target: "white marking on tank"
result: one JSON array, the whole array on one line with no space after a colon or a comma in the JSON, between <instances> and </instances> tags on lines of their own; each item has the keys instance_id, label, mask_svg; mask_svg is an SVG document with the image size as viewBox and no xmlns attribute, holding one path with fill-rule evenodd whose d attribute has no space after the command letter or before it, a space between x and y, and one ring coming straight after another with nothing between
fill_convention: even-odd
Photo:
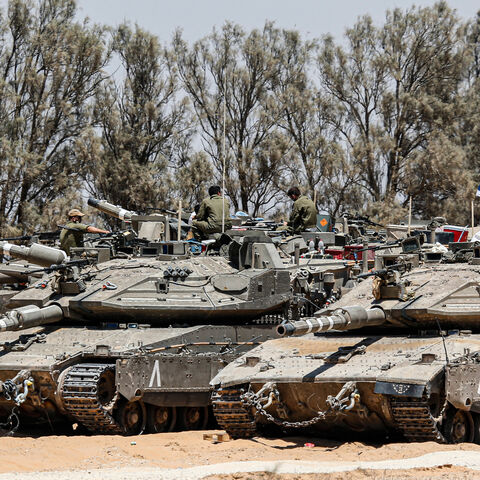
<instances>
[{"instance_id":1,"label":"white marking on tank","mask_svg":"<svg viewBox=\"0 0 480 480\"><path fill-rule=\"evenodd\" d=\"M156 381L157 387L161 387L161 379L160 374L159 361L155 359L154 366L152 372L151 378L149 384L149 388L153 387L154 381L156 376Z\"/></svg>"},{"instance_id":2,"label":"white marking on tank","mask_svg":"<svg viewBox=\"0 0 480 480\"><path fill-rule=\"evenodd\" d=\"M120 209L119 212L119 217L122 221L123 220L125 219L125 215L129 212L128 211L124 209Z\"/></svg>"},{"instance_id":3,"label":"white marking on tank","mask_svg":"<svg viewBox=\"0 0 480 480\"><path fill-rule=\"evenodd\" d=\"M7 327L6 322L4 320L0 320L0 331L5 331Z\"/></svg>"},{"instance_id":4,"label":"white marking on tank","mask_svg":"<svg viewBox=\"0 0 480 480\"><path fill-rule=\"evenodd\" d=\"M8 255L11 249L11 248L13 245L9 243L4 243L3 246L3 250L4 254Z\"/></svg>"},{"instance_id":5,"label":"white marking on tank","mask_svg":"<svg viewBox=\"0 0 480 480\"><path fill-rule=\"evenodd\" d=\"M329 325L328 330L332 329L334 327L334 323L332 318L330 316L328 317Z\"/></svg>"},{"instance_id":6,"label":"white marking on tank","mask_svg":"<svg viewBox=\"0 0 480 480\"><path fill-rule=\"evenodd\" d=\"M305 333L310 333L312 331L313 327L313 325L309 319L305 319L306 322L308 326L309 327L307 332Z\"/></svg>"}]
</instances>

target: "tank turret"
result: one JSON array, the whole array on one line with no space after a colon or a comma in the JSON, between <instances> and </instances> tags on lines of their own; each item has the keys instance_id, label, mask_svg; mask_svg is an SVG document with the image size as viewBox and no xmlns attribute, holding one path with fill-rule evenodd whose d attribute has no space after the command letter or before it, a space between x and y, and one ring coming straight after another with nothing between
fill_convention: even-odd
<instances>
[{"instance_id":1,"label":"tank turret","mask_svg":"<svg viewBox=\"0 0 480 480\"><path fill-rule=\"evenodd\" d=\"M136 212L130 211L114 205L104 200L89 198L88 204L102 212L119 219L132 225L130 226L139 238L154 243L161 241L169 241L171 237L170 234L170 217L166 215L156 213L149 215L141 215Z\"/></svg>"},{"instance_id":2,"label":"tank turret","mask_svg":"<svg viewBox=\"0 0 480 480\"><path fill-rule=\"evenodd\" d=\"M16 245L6 242L0 242L0 248L3 252L3 254L7 255L30 262L43 267L48 267L55 264L62 264L67 258L66 253L61 250L43 245L37 244L33 244L29 247Z\"/></svg>"},{"instance_id":3,"label":"tank turret","mask_svg":"<svg viewBox=\"0 0 480 480\"><path fill-rule=\"evenodd\" d=\"M0 319L2 354L0 360L0 422L5 423L13 408L18 408L20 425L31 423L50 425L62 424L66 421L82 425L93 433L132 434L147 430L153 433L175 429L202 429L208 424L210 410L211 378L228 363L267 339L275 337L275 327L289 315L293 296L289 269L284 266L272 244L252 243L250 254L255 263L240 270L228 258L217 255L192 255L187 242L146 240L138 243L133 251L102 262L80 252L74 259L66 261L63 252L36 245L30 247L6 246L3 250L43 265L26 270L29 274L42 273L42 278L9 299L8 310ZM141 216L132 215L132 230L138 220L140 236L151 227L149 238L156 239L160 231L161 215ZM2 395L1 384L10 385L12 390Z\"/></svg>"},{"instance_id":4,"label":"tank turret","mask_svg":"<svg viewBox=\"0 0 480 480\"><path fill-rule=\"evenodd\" d=\"M299 336L311 333L315 333L326 332L331 330L342 331L384 324L386 319L384 311L380 308L376 308L366 309L360 306L347 307L349 306L336 310L330 315L323 315L316 317L305 318L299 321L282 324L277 327L277 333L280 337L289 336Z\"/></svg>"}]
</instances>

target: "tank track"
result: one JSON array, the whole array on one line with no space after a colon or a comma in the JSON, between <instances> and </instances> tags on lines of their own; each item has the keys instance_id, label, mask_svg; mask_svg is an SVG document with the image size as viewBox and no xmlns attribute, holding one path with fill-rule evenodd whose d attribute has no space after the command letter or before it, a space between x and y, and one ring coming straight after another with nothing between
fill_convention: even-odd
<instances>
[{"instance_id":1,"label":"tank track","mask_svg":"<svg viewBox=\"0 0 480 480\"><path fill-rule=\"evenodd\" d=\"M256 426L254 418L250 411L246 407L241 399L242 389L236 387L234 388L224 388L216 390L212 396L213 411L216 419L221 428L225 429L229 435L235 438L248 438L253 437L256 431Z\"/></svg>"},{"instance_id":2,"label":"tank track","mask_svg":"<svg viewBox=\"0 0 480 480\"><path fill-rule=\"evenodd\" d=\"M100 364L80 364L72 367L65 377L61 393L64 405L66 409L77 421L88 429L92 433L117 434L124 434L124 430L100 402L98 398L97 391L98 380L105 371L114 369L116 365Z\"/></svg>"},{"instance_id":3,"label":"tank track","mask_svg":"<svg viewBox=\"0 0 480 480\"><path fill-rule=\"evenodd\" d=\"M390 399L390 405L392 414L397 427L408 441L413 442L433 441L439 443L448 443L438 428L435 420L432 415L429 403L427 398L399 397L392 396Z\"/></svg>"}]
</instances>

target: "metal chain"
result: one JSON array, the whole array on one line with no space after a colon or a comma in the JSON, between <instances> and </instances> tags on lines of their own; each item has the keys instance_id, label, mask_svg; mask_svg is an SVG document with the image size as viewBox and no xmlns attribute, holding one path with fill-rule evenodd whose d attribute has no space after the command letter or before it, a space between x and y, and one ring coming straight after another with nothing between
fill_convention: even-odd
<instances>
[{"instance_id":1,"label":"metal chain","mask_svg":"<svg viewBox=\"0 0 480 480\"><path fill-rule=\"evenodd\" d=\"M316 416L308 420L293 422L279 419L268 413L266 410L271 404L274 398L280 403L280 398L279 393L274 384L266 383L263 388L256 393L250 391L243 393L240 397L243 403L248 407L254 407L256 411L254 415L262 415L269 421L283 427L294 428L304 428L315 424L325 419L328 415L338 415L343 411L351 410L360 398L355 382L347 382L335 397L331 396L327 396L327 410L317 412ZM263 396L264 391L270 391L270 396L267 398ZM261 403L266 400L265 404Z\"/></svg>"},{"instance_id":2,"label":"metal chain","mask_svg":"<svg viewBox=\"0 0 480 480\"><path fill-rule=\"evenodd\" d=\"M324 420L331 410L329 407L326 412L321 411L317 412L316 416L308 420L301 421L295 422L291 422L284 420L278 419L274 417L265 410L257 397L255 393L250 392L246 392L240 396L243 403L248 407L254 407L256 410L255 415L263 415L269 421L283 427L292 428L302 428L310 426L317 423L322 420Z\"/></svg>"},{"instance_id":3,"label":"metal chain","mask_svg":"<svg viewBox=\"0 0 480 480\"><path fill-rule=\"evenodd\" d=\"M20 425L20 422L19 417L17 413L17 407L14 407L11 411L11 412L5 423L0 423L0 428L7 431L4 431L6 432L0 435L1 436L6 436L13 435L18 429Z\"/></svg>"}]
</instances>

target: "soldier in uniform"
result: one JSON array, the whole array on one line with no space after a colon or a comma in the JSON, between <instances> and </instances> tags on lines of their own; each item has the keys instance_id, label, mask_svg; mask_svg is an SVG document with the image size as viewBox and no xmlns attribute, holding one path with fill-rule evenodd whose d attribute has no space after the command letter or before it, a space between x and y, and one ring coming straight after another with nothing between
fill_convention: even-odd
<instances>
[{"instance_id":1,"label":"soldier in uniform","mask_svg":"<svg viewBox=\"0 0 480 480\"><path fill-rule=\"evenodd\" d=\"M60 233L60 241L61 249L70 255L70 248L80 247L83 246L83 235L86 233L110 233L109 231L101 229L81 223L81 217L86 215L77 209L73 209L68 212L69 220Z\"/></svg>"},{"instance_id":2,"label":"soldier in uniform","mask_svg":"<svg viewBox=\"0 0 480 480\"><path fill-rule=\"evenodd\" d=\"M294 202L292 211L287 226L287 231L291 234L297 234L309 228L315 228L317 221L317 211L313 201L306 196L301 194L298 187L293 187L288 190L287 194Z\"/></svg>"},{"instance_id":3,"label":"soldier in uniform","mask_svg":"<svg viewBox=\"0 0 480 480\"><path fill-rule=\"evenodd\" d=\"M211 186L209 189L209 198L204 199L201 204L195 219L193 220L192 227L192 231L196 239L201 240L208 238L208 234L218 233L222 233L222 214L224 219L224 230L231 229L232 225L230 218L230 203L222 194L220 186Z\"/></svg>"}]
</instances>

